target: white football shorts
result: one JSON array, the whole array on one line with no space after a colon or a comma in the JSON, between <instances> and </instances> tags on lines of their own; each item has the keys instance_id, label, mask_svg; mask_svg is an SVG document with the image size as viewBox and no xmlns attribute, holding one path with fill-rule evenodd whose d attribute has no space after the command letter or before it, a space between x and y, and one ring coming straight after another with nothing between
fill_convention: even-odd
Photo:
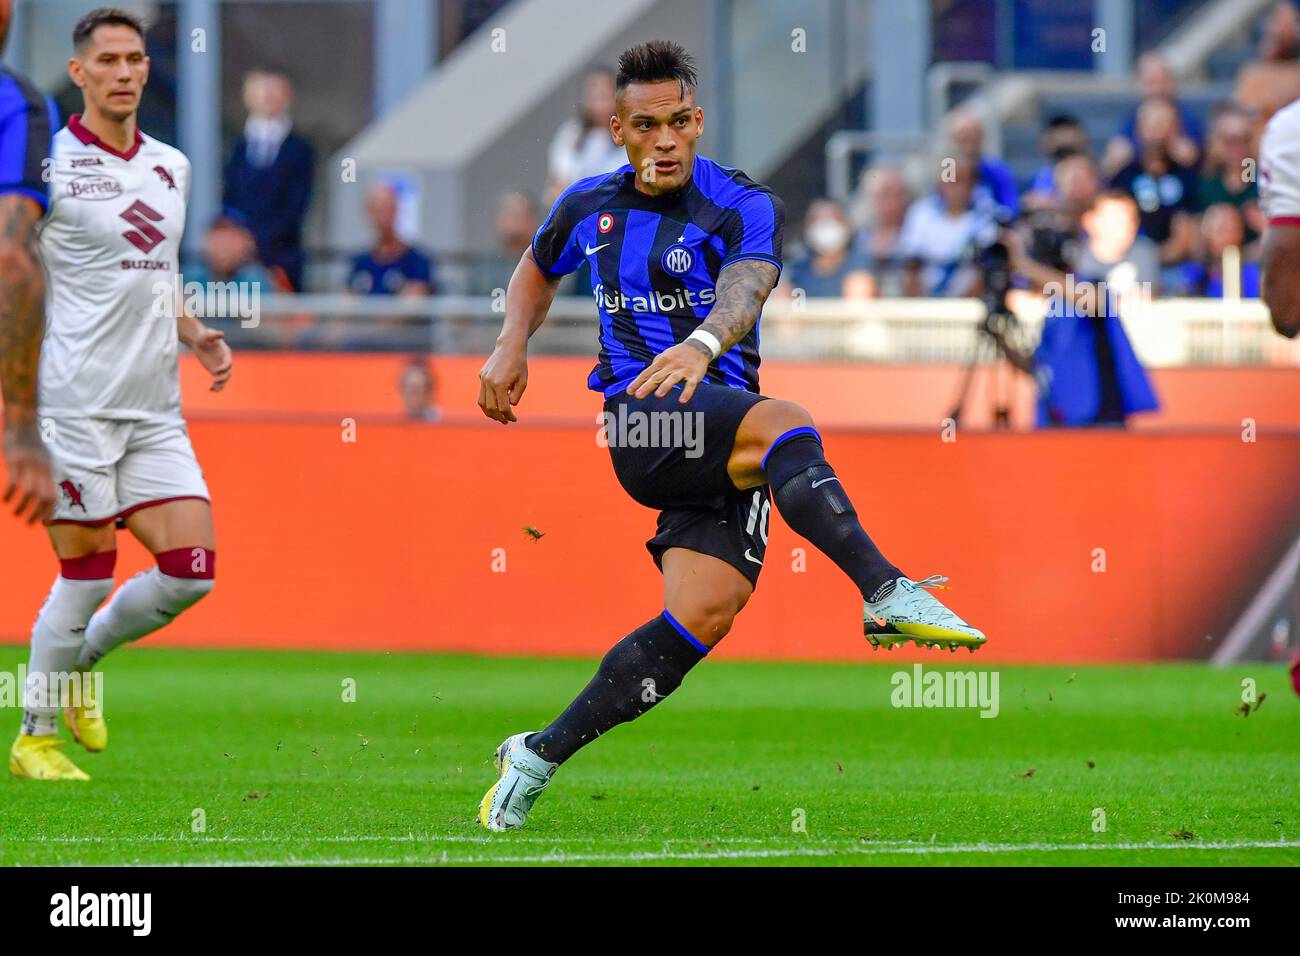
<instances>
[{"instance_id":1,"label":"white football shorts","mask_svg":"<svg viewBox=\"0 0 1300 956\"><path fill-rule=\"evenodd\" d=\"M148 506L178 499L196 498L210 501L209 491L191 445L186 424L180 420L156 421L41 417L40 422L45 443L51 457L58 502L51 523L101 525Z\"/></svg>"}]
</instances>

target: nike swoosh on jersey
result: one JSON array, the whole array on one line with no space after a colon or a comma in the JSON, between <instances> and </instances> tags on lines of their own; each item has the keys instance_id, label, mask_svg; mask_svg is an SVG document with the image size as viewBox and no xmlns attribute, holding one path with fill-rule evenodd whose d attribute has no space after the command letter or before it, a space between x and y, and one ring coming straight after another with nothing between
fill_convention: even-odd
<instances>
[{"instance_id":1,"label":"nike swoosh on jersey","mask_svg":"<svg viewBox=\"0 0 1300 956\"><path fill-rule=\"evenodd\" d=\"M585 247L585 253L590 256L611 244L609 242L592 248L588 243Z\"/></svg>"},{"instance_id":2,"label":"nike swoosh on jersey","mask_svg":"<svg viewBox=\"0 0 1300 956\"><path fill-rule=\"evenodd\" d=\"M811 487L815 489L816 488L821 485L827 483L831 481L839 481L838 477L834 476L812 482Z\"/></svg>"}]
</instances>

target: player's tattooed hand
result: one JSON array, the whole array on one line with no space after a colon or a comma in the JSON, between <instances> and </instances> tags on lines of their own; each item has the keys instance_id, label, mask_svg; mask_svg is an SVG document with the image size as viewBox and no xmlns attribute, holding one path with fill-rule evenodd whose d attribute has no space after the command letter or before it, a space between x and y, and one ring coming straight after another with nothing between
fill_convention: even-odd
<instances>
[{"instance_id":1,"label":"player's tattooed hand","mask_svg":"<svg viewBox=\"0 0 1300 956\"><path fill-rule=\"evenodd\" d=\"M713 334L721 344L724 352L740 341L757 322L763 305L777 282L779 275L777 267L770 262L748 259L735 262L722 269L718 277L715 304L700 328Z\"/></svg>"},{"instance_id":2,"label":"player's tattooed hand","mask_svg":"<svg viewBox=\"0 0 1300 956\"><path fill-rule=\"evenodd\" d=\"M653 392L658 398L666 397L671 389L681 382L684 386L679 402L684 403L689 401L699 383L706 375L710 361L709 355L695 347L696 342L683 342L672 347L659 354L654 360L628 387L627 391L639 399L644 398Z\"/></svg>"},{"instance_id":3,"label":"player's tattooed hand","mask_svg":"<svg viewBox=\"0 0 1300 956\"><path fill-rule=\"evenodd\" d=\"M52 475L50 460L34 421L4 427L3 450L8 474L2 501L5 505L13 507L15 516L26 520L29 525L52 517L57 494Z\"/></svg>"}]
</instances>

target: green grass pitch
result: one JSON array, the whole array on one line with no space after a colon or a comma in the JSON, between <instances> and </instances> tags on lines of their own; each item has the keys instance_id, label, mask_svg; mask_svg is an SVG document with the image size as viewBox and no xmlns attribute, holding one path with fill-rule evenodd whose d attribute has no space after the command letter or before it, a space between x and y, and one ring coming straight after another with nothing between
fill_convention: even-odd
<instances>
[{"instance_id":1,"label":"green grass pitch","mask_svg":"<svg viewBox=\"0 0 1300 956\"><path fill-rule=\"evenodd\" d=\"M105 694L112 738L108 752L89 756L70 742L67 751L94 778L89 784L32 782L5 776L0 795L0 864L734 864L833 865L1100 864L1119 865L1300 864L1300 708L1280 665L1215 670L1198 664L1106 667L995 667L971 656L930 655L926 666L995 669L1000 675L1000 714L985 720L974 710L895 709L890 675L910 666L864 650L863 666L710 662L694 672L674 698L581 752L559 772L524 830L497 836L477 827L476 805L493 778L490 753L508 733L541 727L591 675L594 662L418 655L190 651L127 647L105 662ZM1237 713L1244 676L1268 696L1248 717ZM14 672L26 650L0 646L0 670ZM356 702L342 700L347 678L355 680ZM1097 807L1105 812L1105 830L1094 831ZM13 734L19 712L6 709ZM197 810L207 827L194 833Z\"/></svg>"}]
</instances>

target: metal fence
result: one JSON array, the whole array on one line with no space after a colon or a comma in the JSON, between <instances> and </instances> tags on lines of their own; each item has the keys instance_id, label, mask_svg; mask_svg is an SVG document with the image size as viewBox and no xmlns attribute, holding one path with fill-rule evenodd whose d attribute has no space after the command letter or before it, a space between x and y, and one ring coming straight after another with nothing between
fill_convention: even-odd
<instances>
[{"instance_id":1,"label":"metal fence","mask_svg":"<svg viewBox=\"0 0 1300 956\"><path fill-rule=\"evenodd\" d=\"M482 354L490 351L504 319L501 296L362 297L343 294L275 295L246 299L244 312L231 308L214 311L239 318L208 318L209 323L225 329L236 348L430 352L446 354ZM978 299L882 299L876 300L810 299L768 302L760 329L763 356L770 359L841 360L873 362L944 363L968 361L974 353L986 307ZM1125 312L1124 325L1142 362L1154 367L1202 364L1300 366L1300 340L1288 341L1273 331L1265 305L1256 299L1224 300L1176 298L1147 302ZM537 354L593 355L598 348L598 327L594 302L586 296L557 297L544 326L534 337L530 348ZM1020 340L1031 349L1041 331L1045 304L1031 300L1017 305Z\"/></svg>"}]
</instances>

